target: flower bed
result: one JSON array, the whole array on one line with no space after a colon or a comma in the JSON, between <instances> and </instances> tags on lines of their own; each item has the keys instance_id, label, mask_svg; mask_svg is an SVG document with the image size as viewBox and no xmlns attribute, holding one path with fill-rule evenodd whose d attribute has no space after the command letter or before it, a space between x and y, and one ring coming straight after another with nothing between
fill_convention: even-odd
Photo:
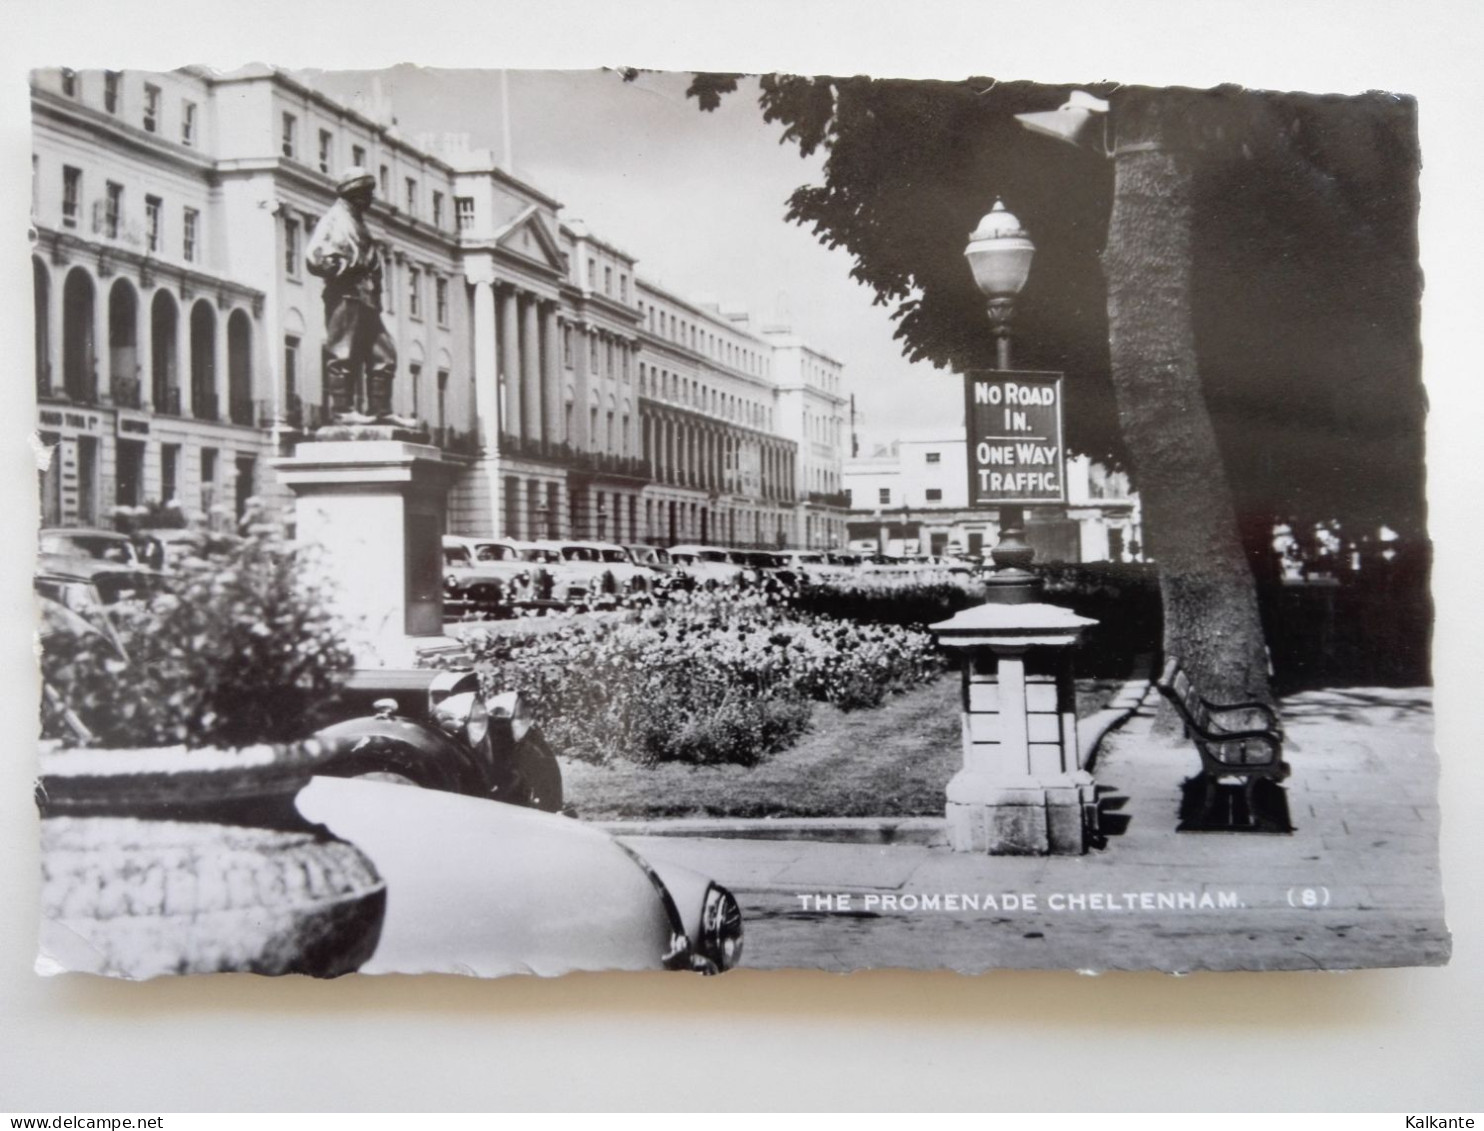
<instances>
[{"instance_id":1,"label":"flower bed","mask_svg":"<svg viewBox=\"0 0 1484 1131\"><path fill-rule=\"evenodd\" d=\"M677 594L662 604L640 604L615 617L582 621L531 637L479 633L466 635L469 651L486 680L500 690L518 689L533 705L546 735L565 756L602 764L618 757L641 762L753 765L795 741L808 726L814 702L826 702L846 710L880 705L889 694L917 685L943 669L929 635L895 626L856 623L800 611L788 601L759 591L731 590Z\"/></svg>"}]
</instances>

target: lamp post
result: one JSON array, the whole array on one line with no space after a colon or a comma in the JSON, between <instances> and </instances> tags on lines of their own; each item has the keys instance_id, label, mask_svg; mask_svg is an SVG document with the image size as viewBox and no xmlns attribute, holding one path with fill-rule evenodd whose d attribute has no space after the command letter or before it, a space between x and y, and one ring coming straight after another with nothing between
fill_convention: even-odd
<instances>
[{"instance_id":1,"label":"lamp post","mask_svg":"<svg viewBox=\"0 0 1484 1131\"><path fill-rule=\"evenodd\" d=\"M1009 333L1015 299L1025 283L1035 249L1019 222L998 200L970 238L965 255L985 297L997 345L997 369L965 374L965 414L970 506L999 506L1000 538L991 555L998 568L987 579L987 601L930 627L940 645L962 654L962 769L949 781L945 794L949 842L954 851L999 854L1081 854L1098 828L1096 792L1078 736L1071 647L1094 621L1040 600L1038 580L1027 568L1035 555L1023 539L1023 503L1064 500L1060 375L1011 371Z\"/></svg>"},{"instance_id":2,"label":"lamp post","mask_svg":"<svg viewBox=\"0 0 1484 1131\"><path fill-rule=\"evenodd\" d=\"M998 199L970 237L965 253L977 285L986 297L988 314L996 343L996 370L1007 371L1011 368L1010 330L1015 299L1024 287L1036 248L1016 217ZM1016 505L999 506L999 538L990 555L997 569L987 580L987 600L997 603L1022 603L1036 599L1040 582L1028 568L1034 559L1034 550L1024 539L1024 508Z\"/></svg>"}]
</instances>

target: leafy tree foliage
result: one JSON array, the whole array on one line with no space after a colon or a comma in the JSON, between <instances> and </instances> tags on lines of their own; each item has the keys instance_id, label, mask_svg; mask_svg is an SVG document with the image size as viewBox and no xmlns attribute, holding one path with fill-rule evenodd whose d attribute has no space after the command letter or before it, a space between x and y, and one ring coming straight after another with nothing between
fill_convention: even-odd
<instances>
[{"instance_id":1,"label":"leafy tree foliage","mask_svg":"<svg viewBox=\"0 0 1484 1131\"><path fill-rule=\"evenodd\" d=\"M1164 93L1185 98L1184 127L1166 143L1189 160L1194 182L1193 309L1203 388L1245 529L1262 530L1274 519L1338 519L1349 530L1372 529L1380 522L1420 536L1424 400L1419 377L1415 103L1383 92L1350 98L1223 89ZM993 365L993 345L983 303L962 258L968 234L998 196L1019 216L1038 246L1031 277L1016 306L1016 366L1067 372L1069 444L1117 462L1127 458L1109 381L1107 304L1102 259L1112 203L1112 162L1029 133L1013 115L1058 106L1072 89L981 78L950 82L769 75L761 78L759 102L764 119L781 127L781 143L826 153L824 183L799 187L788 200L786 217L854 256L853 273L892 311L906 357L958 369ZM697 76L691 88L715 96L736 76ZM1083 89L1117 99L1120 88L1088 83Z\"/></svg>"}]
</instances>

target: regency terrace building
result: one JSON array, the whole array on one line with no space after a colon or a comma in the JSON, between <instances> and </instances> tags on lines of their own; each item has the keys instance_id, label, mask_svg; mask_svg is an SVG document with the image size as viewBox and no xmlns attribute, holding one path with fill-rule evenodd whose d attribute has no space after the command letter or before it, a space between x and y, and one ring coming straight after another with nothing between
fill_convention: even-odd
<instances>
[{"instance_id":1,"label":"regency terrace building","mask_svg":"<svg viewBox=\"0 0 1484 1131\"><path fill-rule=\"evenodd\" d=\"M746 316L695 303L638 276L639 258L562 215L562 204L454 138L407 140L388 122L328 97L283 71L259 66L236 73L38 70L33 76L32 254L39 437L49 457L41 477L43 521L50 525L106 525L119 508L172 502L229 523L254 494L288 503L271 465L326 421L320 282L303 270L304 248L344 169L361 165L377 178L377 199L367 218L384 260L383 316L399 347L393 410L421 421L458 474L448 500L449 532L658 543L700 541L742 546L839 546L846 540L841 470L847 443L842 365L785 328L757 326Z\"/></svg>"}]
</instances>

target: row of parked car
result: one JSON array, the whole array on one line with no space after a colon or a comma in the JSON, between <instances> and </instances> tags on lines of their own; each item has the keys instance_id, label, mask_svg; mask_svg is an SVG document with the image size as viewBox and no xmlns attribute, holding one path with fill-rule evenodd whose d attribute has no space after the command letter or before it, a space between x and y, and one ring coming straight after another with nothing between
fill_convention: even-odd
<instances>
[{"instance_id":1,"label":"row of parked car","mask_svg":"<svg viewBox=\"0 0 1484 1131\"><path fill-rule=\"evenodd\" d=\"M797 585L850 575L934 571L969 573L980 567L974 560L926 556L910 558L814 550L744 550L693 544L662 547L575 540L522 541L508 538L444 536L445 600L452 615L494 613L516 609L596 605L626 594L750 584Z\"/></svg>"}]
</instances>

